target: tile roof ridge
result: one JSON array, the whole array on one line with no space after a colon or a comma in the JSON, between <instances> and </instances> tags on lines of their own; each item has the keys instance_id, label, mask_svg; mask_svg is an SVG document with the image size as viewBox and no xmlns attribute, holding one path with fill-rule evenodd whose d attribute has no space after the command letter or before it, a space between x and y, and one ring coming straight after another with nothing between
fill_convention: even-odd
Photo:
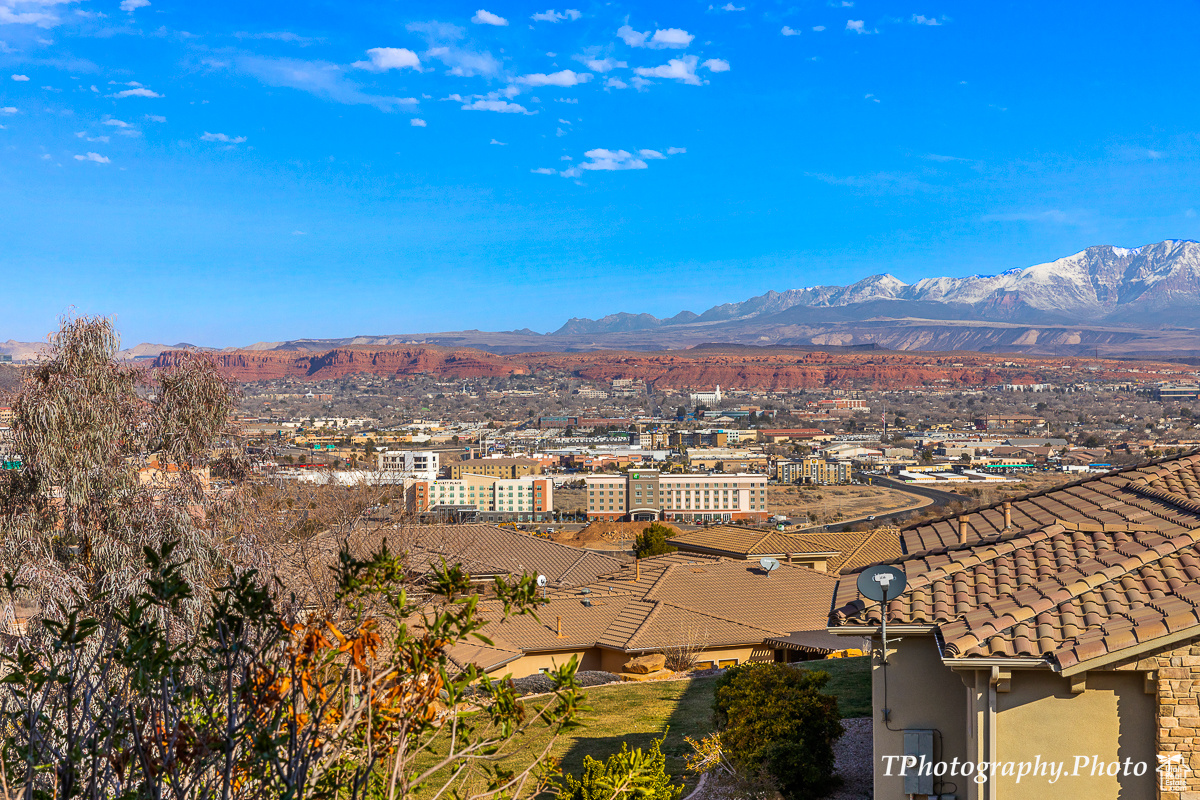
<instances>
[{"instance_id":1,"label":"tile roof ridge","mask_svg":"<svg viewBox=\"0 0 1200 800\"><path fill-rule=\"evenodd\" d=\"M640 602L649 603L653 604L649 610L631 633L623 639L623 643L627 644L634 639L658 612L664 604L662 601L652 600L647 600L641 597ZM617 621L615 618L613 624ZM609 631L606 629L605 634Z\"/></svg>"},{"instance_id":2,"label":"tile roof ridge","mask_svg":"<svg viewBox=\"0 0 1200 800\"><path fill-rule=\"evenodd\" d=\"M660 574L646 591L643 596L643 598L650 598L654 591L663 583L666 578L679 564L669 564L664 568Z\"/></svg>"},{"instance_id":3,"label":"tile roof ridge","mask_svg":"<svg viewBox=\"0 0 1200 800\"><path fill-rule=\"evenodd\" d=\"M876 528L861 539L855 548L848 553L843 554L842 560L842 564L848 563L862 550L866 547L867 543L874 539L877 534L881 532L881 528Z\"/></svg>"},{"instance_id":4,"label":"tile roof ridge","mask_svg":"<svg viewBox=\"0 0 1200 800\"><path fill-rule=\"evenodd\" d=\"M565 570L558 576L557 581L561 584L568 575L593 554L592 551L584 550L578 558Z\"/></svg>"}]
</instances>

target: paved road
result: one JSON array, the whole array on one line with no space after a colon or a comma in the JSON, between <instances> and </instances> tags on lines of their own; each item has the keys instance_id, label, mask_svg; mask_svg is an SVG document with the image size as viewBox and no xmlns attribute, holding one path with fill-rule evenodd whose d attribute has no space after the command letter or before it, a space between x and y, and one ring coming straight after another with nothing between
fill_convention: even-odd
<instances>
[{"instance_id":1,"label":"paved road","mask_svg":"<svg viewBox=\"0 0 1200 800\"><path fill-rule=\"evenodd\" d=\"M911 485L899 480L872 473L855 473L854 478L865 485L870 478L873 485L881 486L931 500L933 506L943 506L953 502L962 502L963 498L958 495L930 488ZM927 506L921 508L902 510L884 514L880 514L869 520L864 517L848 520L819 527L805 529L806 532L837 532L848 531L851 525L866 521L876 525L891 521L899 523L913 516Z\"/></svg>"},{"instance_id":2,"label":"paved road","mask_svg":"<svg viewBox=\"0 0 1200 800\"><path fill-rule=\"evenodd\" d=\"M941 506L956 502L963 502L964 496L923 486L912 484L893 478L871 473L856 473L855 478L864 483L871 478L874 485L882 486L931 499L935 505Z\"/></svg>"}]
</instances>

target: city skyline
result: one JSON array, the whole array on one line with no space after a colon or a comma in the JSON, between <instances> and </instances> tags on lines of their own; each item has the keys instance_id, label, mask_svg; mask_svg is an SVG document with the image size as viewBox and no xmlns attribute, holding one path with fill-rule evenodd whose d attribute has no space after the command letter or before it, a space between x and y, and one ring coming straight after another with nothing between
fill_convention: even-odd
<instances>
[{"instance_id":1,"label":"city skyline","mask_svg":"<svg viewBox=\"0 0 1200 800\"><path fill-rule=\"evenodd\" d=\"M777 290L854 281L884 271L903 279L993 273L1049 261L1101 243L1132 247L1166 239L1197 238L1195 54L1188 37L1200 15L1190 3L1133 12L1109 2L1078 11L1025 4L975 9L952 3L577 4L552 8L517 3L192 6L166 0L0 0L0 137L5 153L1 215L10 311L0 339L39 340L64 312L115 314L126 342L183 340L220 347L269 340L480 328L555 330L569 317L629 311L666 316Z\"/></svg>"}]
</instances>

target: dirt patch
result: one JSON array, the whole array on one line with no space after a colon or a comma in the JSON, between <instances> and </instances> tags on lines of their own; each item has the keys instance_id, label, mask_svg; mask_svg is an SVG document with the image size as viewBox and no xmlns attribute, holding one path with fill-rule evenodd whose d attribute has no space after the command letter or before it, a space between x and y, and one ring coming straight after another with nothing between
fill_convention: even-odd
<instances>
[{"instance_id":1,"label":"dirt patch","mask_svg":"<svg viewBox=\"0 0 1200 800\"><path fill-rule=\"evenodd\" d=\"M784 515L791 518L808 517L812 524L823 524L917 508L927 505L929 501L891 488L862 485L802 487L781 485L768 487L768 506L772 514Z\"/></svg>"},{"instance_id":2,"label":"dirt patch","mask_svg":"<svg viewBox=\"0 0 1200 800\"><path fill-rule=\"evenodd\" d=\"M626 549L632 548L635 537L643 532L651 524L646 522L628 522L594 521L578 531L565 531L551 535L552 541L577 547L602 547ZM660 523L675 533L680 533L679 529L668 523Z\"/></svg>"}]
</instances>

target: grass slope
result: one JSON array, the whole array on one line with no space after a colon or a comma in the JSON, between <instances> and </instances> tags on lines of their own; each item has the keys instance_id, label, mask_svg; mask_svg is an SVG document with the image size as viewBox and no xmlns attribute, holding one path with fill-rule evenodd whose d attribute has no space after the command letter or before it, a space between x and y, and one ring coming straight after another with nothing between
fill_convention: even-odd
<instances>
[{"instance_id":1,"label":"grass slope","mask_svg":"<svg viewBox=\"0 0 1200 800\"><path fill-rule=\"evenodd\" d=\"M559 739L553 749L553 756L560 758L563 772L579 775L586 755L601 761L619 751L623 742L628 742L631 749L647 749L655 739L667 734L662 749L668 760L668 771L678 779L684 779L690 791L697 777L684 774L684 756L691 751L683 737L699 738L713 731L712 716L713 695L717 676L711 675L685 680L648 682L597 687L587 690L587 704L592 710L582 715L582 726ZM804 667L828 672L832 676L824 691L839 697L839 709L843 718L871 716L870 679L870 658L862 657L808 662ZM508 767L514 768L547 745L548 733L540 729L529 732L522 744L522 750L511 757Z\"/></svg>"}]
</instances>

